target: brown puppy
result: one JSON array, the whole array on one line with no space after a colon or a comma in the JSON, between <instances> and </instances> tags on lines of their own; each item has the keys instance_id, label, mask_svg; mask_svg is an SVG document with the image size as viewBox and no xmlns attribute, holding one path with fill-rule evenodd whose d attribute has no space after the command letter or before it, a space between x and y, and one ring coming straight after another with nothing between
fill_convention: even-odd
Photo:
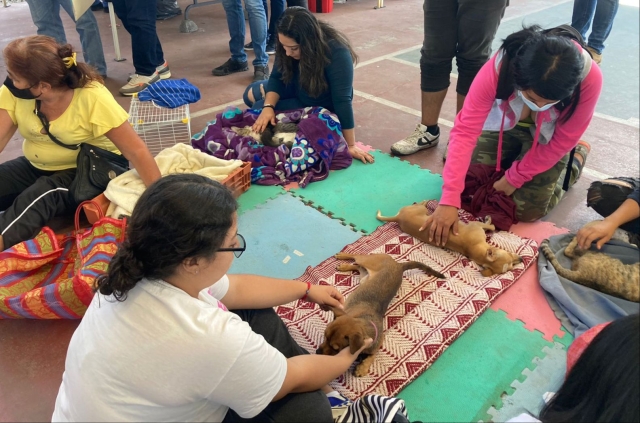
<instances>
[{"instance_id":1,"label":"brown puppy","mask_svg":"<svg viewBox=\"0 0 640 423\"><path fill-rule=\"evenodd\" d=\"M341 264L336 267L337 271L359 271L362 276L358 287L350 294L345 303L344 310L332 308L334 319L327 327L325 331L325 341L317 350L317 354L334 355L349 346L352 354L362 347L366 338L373 338L373 343L362 352L368 356L356 367L354 374L358 377L367 375L375 355L382 343L383 320L389 304L396 294L402 283L402 275L404 271L417 268L430 275L440 278L445 277L441 274L421 263L413 261L404 263L398 263L390 256L386 254L354 255L339 253L335 257L340 260L355 260L355 264Z\"/></svg>"},{"instance_id":2,"label":"brown puppy","mask_svg":"<svg viewBox=\"0 0 640 423\"><path fill-rule=\"evenodd\" d=\"M459 234L455 235L450 232L445 248L461 253L483 267L481 274L487 276L504 273L512 269L514 265L522 262L522 258L518 255L489 245L486 241L485 230L495 231L495 228L488 217L484 223L475 221L467 224L459 221L458 228ZM428 232L430 223L424 231L420 231L421 226L430 218L425 200L423 202L404 207L393 217L383 217L378 210L377 219L382 221L398 223L402 231L426 243L433 245L428 239Z\"/></svg>"}]
</instances>

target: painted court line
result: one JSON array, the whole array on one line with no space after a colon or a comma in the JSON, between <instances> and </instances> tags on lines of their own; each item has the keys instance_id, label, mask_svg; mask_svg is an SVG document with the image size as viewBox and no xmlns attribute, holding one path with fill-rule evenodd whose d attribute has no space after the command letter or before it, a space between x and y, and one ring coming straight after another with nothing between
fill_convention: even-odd
<instances>
[{"instance_id":1,"label":"painted court line","mask_svg":"<svg viewBox=\"0 0 640 423\"><path fill-rule=\"evenodd\" d=\"M209 114L218 112L224 110L226 107L240 104L244 104L243 99L239 99L221 105L200 110L191 114L190 117L195 118Z\"/></svg>"},{"instance_id":2,"label":"painted court line","mask_svg":"<svg viewBox=\"0 0 640 423\"><path fill-rule=\"evenodd\" d=\"M358 63L355 69L375 63L379 62L386 59L405 53L410 52L422 47L422 44L417 45L400 50L381 56L362 62Z\"/></svg>"},{"instance_id":3,"label":"painted court line","mask_svg":"<svg viewBox=\"0 0 640 423\"><path fill-rule=\"evenodd\" d=\"M354 94L358 96L384 105L404 112L421 118L421 112L418 110L396 103L392 101L369 94L358 90L354 90ZM453 122L445 119L439 118L438 123L444 126L451 127L453 126Z\"/></svg>"}]
</instances>

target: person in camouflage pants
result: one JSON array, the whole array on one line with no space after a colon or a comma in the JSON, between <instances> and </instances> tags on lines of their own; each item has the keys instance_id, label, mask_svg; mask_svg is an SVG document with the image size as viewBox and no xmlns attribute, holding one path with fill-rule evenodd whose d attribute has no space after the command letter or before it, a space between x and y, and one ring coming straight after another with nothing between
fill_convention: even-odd
<instances>
[{"instance_id":1,"label":"person in camouflage pants","mask_svg":"<svg viewBox=\"0 0 640 423\"><path fill-rule=\"evenodd\" d=\"M538 219L544 216L556 206L564 194L563 185L570 153L567 153L561 160L548 170L537 175L514 192L511 197L516 204L516 215L519 221L530 222ZM508 169L514 161L522 159L531 148L534 141L528 124L519 123L513 130L503 132L501 168ZM471 158L471 163L477 163L496 166L499 132L483 131ZM579 177L589 151L588 143L581 141L576 148L572 169L569 186L573 185Z\"/></svg>"}]
</instances>

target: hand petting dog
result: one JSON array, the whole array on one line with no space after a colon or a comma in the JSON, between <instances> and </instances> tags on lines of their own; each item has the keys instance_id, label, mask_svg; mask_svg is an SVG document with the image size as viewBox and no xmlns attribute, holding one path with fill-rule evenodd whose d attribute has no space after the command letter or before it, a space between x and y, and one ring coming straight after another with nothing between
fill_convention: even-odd
<instances>
[{"instance_id":1,"label":"hand petting dog","mask_svg":"<svg viewBox=\"0 0 640 423\"><path fill-rule=\"evenodd\" d=\"M340 309L344 309L344 297L335 287L326 285L311 285L308 292L306 299L319 305L322 310L326 311L333 307Z\"/></svg>"}]
</instances>

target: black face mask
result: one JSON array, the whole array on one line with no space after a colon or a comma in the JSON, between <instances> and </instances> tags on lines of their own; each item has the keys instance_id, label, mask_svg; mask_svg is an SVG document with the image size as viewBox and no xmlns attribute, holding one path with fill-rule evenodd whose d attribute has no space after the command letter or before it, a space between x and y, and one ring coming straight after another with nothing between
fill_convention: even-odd
<instances>
[{"instance_id":1,"label":"black face mask","mask_svg":"<svg viewBox=\"0 0 640 423\"><path fill-rule=\"evenodd\" d=\"M36 96L31 92L30 88L24 89L19 89L15 87L13 82L11 78L7 76L4 82L4 84L7 88L16 98L28 100L32 99L36 99L41 96L42 93Z\"/></svg>"}]
</instances>

